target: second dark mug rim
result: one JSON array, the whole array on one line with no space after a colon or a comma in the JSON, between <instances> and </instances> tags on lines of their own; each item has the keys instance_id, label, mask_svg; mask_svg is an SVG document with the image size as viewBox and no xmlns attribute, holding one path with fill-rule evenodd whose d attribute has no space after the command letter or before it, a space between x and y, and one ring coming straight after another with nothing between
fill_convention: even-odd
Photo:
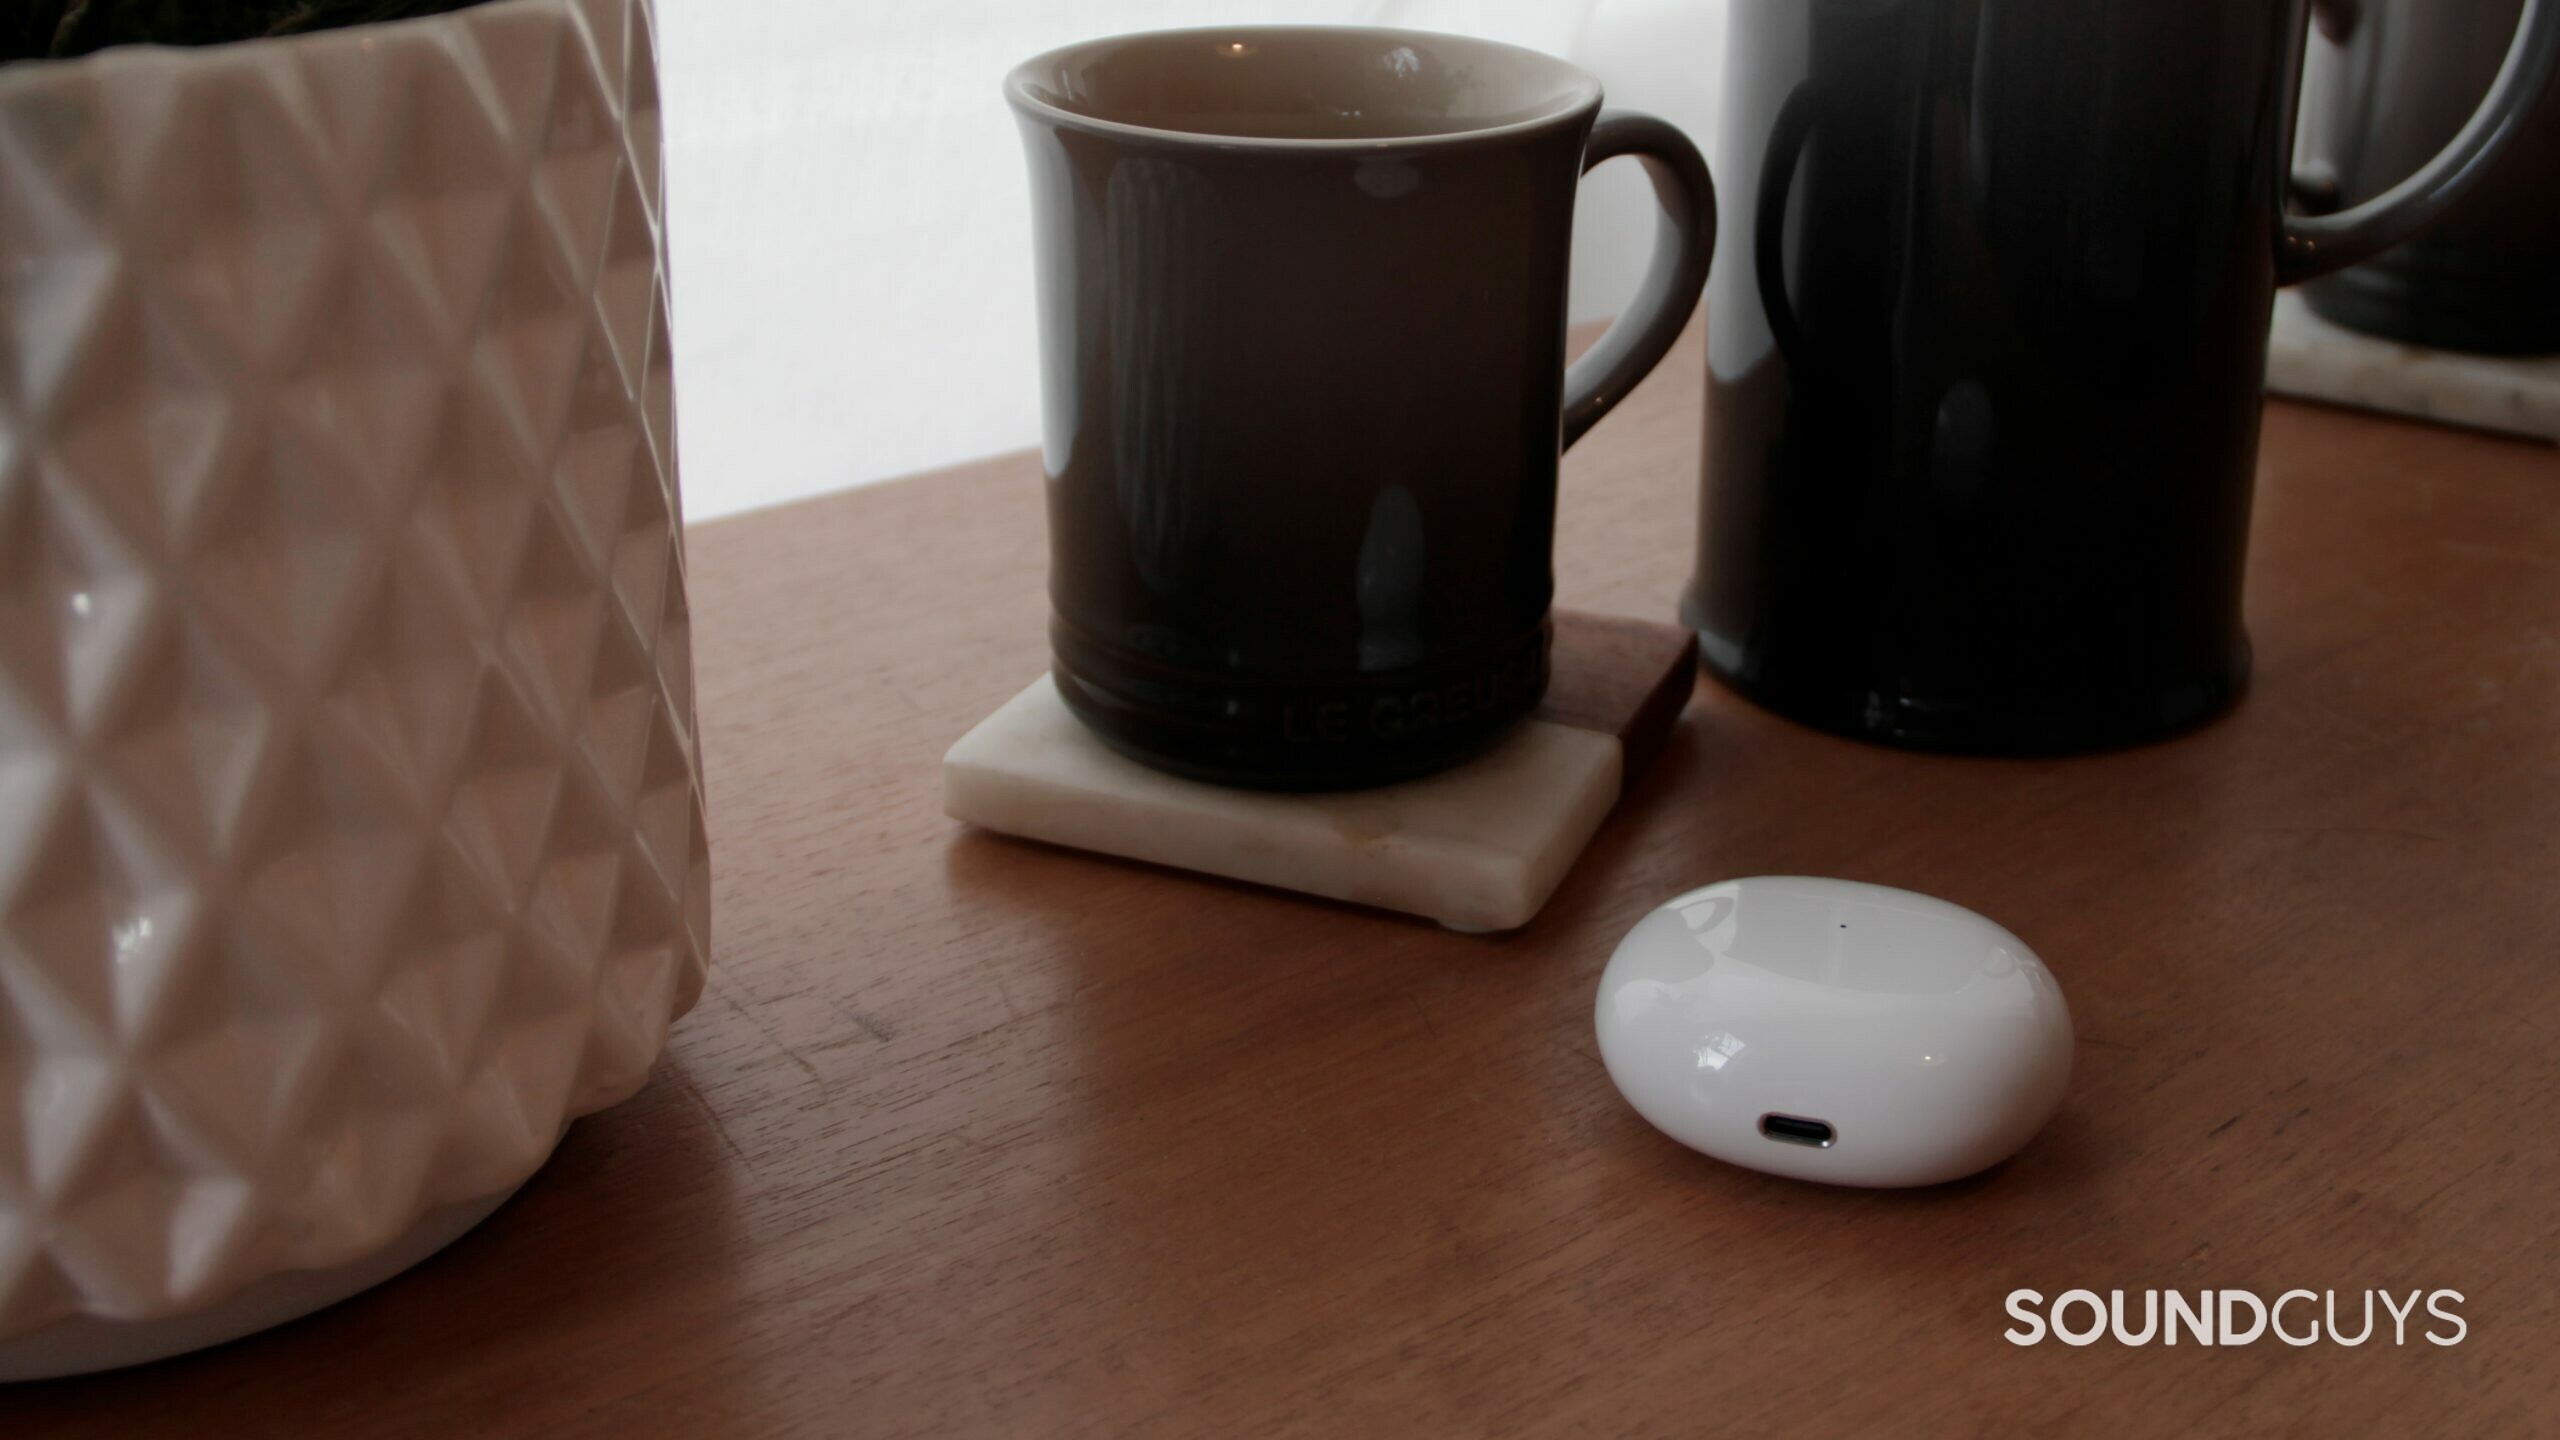
<instances>
[{"instance_id":1,"label":"second dark mug rim","mask_svg":"<svg viewBox=\"0 0 2560 1440\"><path fill-rule=\"evenodd\" d=\"M1226 150L1332 155L1447 148L1510 141L1564 127L1588 124L1604 103L1601 83L1578 65L1527 47L1467 36L1395 27L1285 24L1185 27L1135 32L1084 40L1042 52L1013 67L1004 80L1005 99L1019 114L1053 125L1118 140ZM1174 47L1182 42L1219 38L1238 44L1325 36L1380 40L1419 40L1441 48L1471 51L1552 72L1562 97L1546 108L1525 117L1413 134L1325 137L1265 136L1178 128L1094 114L1058 103L1047 80L1063 66L1101 51L1138 44Z\"/></svg>"}]
</instances>

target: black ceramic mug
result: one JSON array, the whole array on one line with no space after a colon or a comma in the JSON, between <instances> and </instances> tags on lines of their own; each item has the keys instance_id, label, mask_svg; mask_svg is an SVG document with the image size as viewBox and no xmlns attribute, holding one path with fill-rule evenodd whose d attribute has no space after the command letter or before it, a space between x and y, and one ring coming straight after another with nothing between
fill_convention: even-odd
<instances>
[{"instance_id":1,"label":"black ceramic mug","mask_svg":"<svg viewBox=\"0 0 2560 1440\"><path fill-rule=\"evenodd\" d=\"M1435 770L1483 746L1536 705L1546 685L1552 525L1559 454L1661 359L1693 309L1714 243L1714 200L1702 158L1674 128L1648 116L1602 110L1598 83L1565 62L1509 45L1408 31L1276 27L1165 32L1090 42L1026 61L1005 84L1030 156L1040 292L1055 679L1067 705L1112 747L1157 767L1221 783L1300 789L1364 786ZM1585 358L1564 366L1569 239L1578 176L1617 154L1644 160L1664 209L1652 266L1638 299Z\"/></svg>"},{"instance_id":2,"label":"black ceramic mug","mask_svg":"<svg viewBox=\"0 0 2560 1440\"><path fill-rule=\"evenodd\" d=\"M2510 136L2560 46L2560 0L2531 0L2500 78L2462 133L2397 189L2333 216L2287 218L2284 202L2306 0L1738 0L1731 9L1716 170L1745 207L1711 283L1705 473L1699 567L1684 601L1708 667L1766 706L1823 728L1897 743L1996 752L2076 750L2151 738L2210 716L2239 695L2248 667L2241 590L2273 290L2368 257L2408 236L2458 196Z\"/></svg>"}]
</instances>

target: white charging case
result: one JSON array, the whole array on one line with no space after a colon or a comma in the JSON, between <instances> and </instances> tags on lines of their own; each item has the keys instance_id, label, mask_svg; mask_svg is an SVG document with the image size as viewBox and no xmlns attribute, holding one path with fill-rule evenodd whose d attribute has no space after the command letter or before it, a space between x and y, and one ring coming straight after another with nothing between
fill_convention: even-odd
<instances>
[{"instance_id":1,"label":"white charging case","mask_svg":"<svg viewBox=\"0 0 2560 1440\"><path fill-rule=\"evenodd\" d=\"M1776 1174L1857 1187L1935 1184L1977 1172L2017 1152L2055 1112L2065 1091L2074 1047L2069 1011L2057 983L2036 955L2010 931L1961 906L1907 891L1843 880L1756 876L1691 891L1647 914L1618 945L1602 976L1594 1014L1601 1056L1616 1087L1646 1120L1685 1145L1725 1161Z\"/></svg>"}]
</instances>

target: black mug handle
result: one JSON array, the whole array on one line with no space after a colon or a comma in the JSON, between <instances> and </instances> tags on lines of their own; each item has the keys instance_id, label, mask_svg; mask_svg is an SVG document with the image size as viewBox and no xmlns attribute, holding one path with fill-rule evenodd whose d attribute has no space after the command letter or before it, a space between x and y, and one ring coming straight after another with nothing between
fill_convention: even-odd
<instances>
[{"instance_id":1,"label":"black mug handle","mask_svg":"<svg viewBox=\"0 0 2560 1440\"><path fill-rule=\"evenodd\" d=\"M2437 218L2468 190L2521 128L2560 58L2560 0L2527 0L2505 60L2479 107L2445 148L2400 183L2361 204L2331 213L2284 217L2276 257L2277 283L2290 286L2371 258L2409 238ZM2351 31L2356 17L2351 9L2331 9L2323 25Z\"/></svg>"},{"instance_id":2,"label":"black mug handle","mask_svg":"<svg viewBox=\"0 0 2560 1440\"><path fill-rule=\"evenodd\" d=\"M1697 304L1713 256L1717 229L1716 197L1707 166L1692 142L1679 129L1651 115L1612 109L1601 113L1586 142L1582 172L1623 154L1641 158L1652 181L1660 211L1652 259L1634 301L1565 373L1561 447L1568 449L1660 362L1686 325Z\"/></svg>"}]
</instances>

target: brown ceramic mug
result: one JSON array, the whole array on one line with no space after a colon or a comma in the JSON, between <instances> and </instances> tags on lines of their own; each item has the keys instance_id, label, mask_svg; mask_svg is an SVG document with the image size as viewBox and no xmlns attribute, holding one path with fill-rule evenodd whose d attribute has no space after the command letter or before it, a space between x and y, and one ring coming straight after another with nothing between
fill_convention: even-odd
<instances>
[{"instance_id":1,"label":"brown ceramic mug","mask_svg":"<svg viewBox=\"0 0 2560 1440\"><path fill-rule=\"evenodd\" d=\"M1222 783L1305 790L1370 785L1438 769L1484 746L1535 705L1545 689L1552 525L1559 454L1660 360L1693 310L1714 244L1714 194L1698 151L1662 120L1601 109L1601 87L1577 68L1533 51L1479 40L1392 30L1272 27L1163 32L1090 42L1026 61L1005 84L1028 147L1037 234L1056 681L1067 703L1106 743L1153 766ZM1622 153L1645 161L1663 208L1654 258L1638 299L1584 359L1563 363L1571 213L1581 173Z\"/></svg>"}]
</instances>

